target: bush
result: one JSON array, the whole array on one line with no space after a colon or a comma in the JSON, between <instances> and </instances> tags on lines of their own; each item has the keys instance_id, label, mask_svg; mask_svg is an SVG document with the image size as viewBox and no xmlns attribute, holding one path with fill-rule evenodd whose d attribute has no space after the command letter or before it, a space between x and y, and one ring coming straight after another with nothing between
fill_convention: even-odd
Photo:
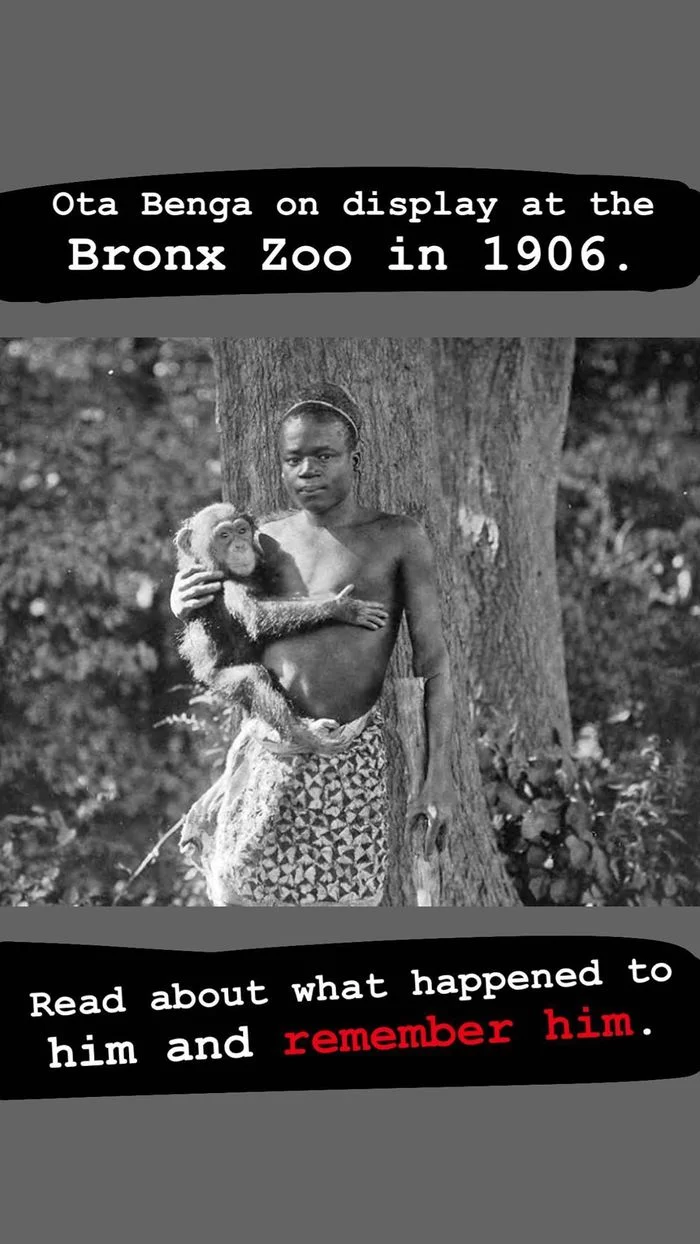
<instances>
[{"instance_id":1,"label":"bush","mask_svg":"<svg viewBox=\"0 0 700 1244\"><path fill-rule=\"evenodd\" d=\"M529 905L639 906L700 905L700 869L695 842L691 840L686 811L690 794L691 774L684 756L678 752L671 761L663 759L657 738L648 739L639 749L621 755L614 764L604 756L596 729L591 724L581 729L571 757L556 749L546 754L526 755L518 745L513 727L492 718L489 727L482 723L478 748L479 764L495 834L522 903Z\"/></svg>"}]
</instances>

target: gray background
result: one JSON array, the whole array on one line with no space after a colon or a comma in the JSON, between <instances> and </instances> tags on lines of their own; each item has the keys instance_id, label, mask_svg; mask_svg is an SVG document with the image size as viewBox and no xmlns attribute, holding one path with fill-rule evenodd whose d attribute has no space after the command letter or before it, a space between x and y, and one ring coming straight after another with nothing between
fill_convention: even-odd
<instances>
[{"instance_id":1,"label":"gray background","mask_svg":"<svg viewBox=\"0 0 700 1244\"><path fill-rule=\"evenodd\" d=\"M5 120L0 188L111 176L250 167L374 164L459 165L671 177L700 188L696 32L690 28L692 6L673 1L646 11L638 4L490 4L477 12L450 4L250 4L234 8L123 3L113 8L65 2L50 12L28 3L3 18L2 101ZM182 1240L210 1234L269 1241L282 1234L316 1240L434 1238L448 1231L502 1244L509 1236L656 1239L695 1225L696 1134L700 1079L628 1085L141 1098L2 1104L2 1224L11 1243L67 1233L74 1239ZM700 329L700 282L690 289L660 294L329 296L0 306L0 335L544 334L689 336ZM666 939L700 952L700 925L696 910L301 912L44 909L0 910L0 938L208 949L405 936L608 933Z\"/></svg>"}]
</instances>

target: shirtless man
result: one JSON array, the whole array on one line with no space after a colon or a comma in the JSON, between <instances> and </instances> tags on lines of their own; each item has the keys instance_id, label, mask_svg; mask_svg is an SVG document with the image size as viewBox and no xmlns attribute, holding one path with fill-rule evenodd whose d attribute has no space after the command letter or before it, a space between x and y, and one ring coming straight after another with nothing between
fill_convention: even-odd
<instances>
[{"instance_id":1,"label":"shirtless man","mask_svg":"<svg viewBox=\"0 0 700 1244\"><path fill-rule=\"evenodd\" d=\"M275 596L330 594L354 583L355 596L384 603L389 616L385 626L371 631L336 622L270 643L262 655L262 663L277 676L300 716L350 724L370 713L378 700L404 610L412 643L415 675L424 679L424 706L427 741L427 762L423 786L408 808L407 829L422 815L427 822L425 853L429 854L441 829L449 829L455 808L450 762L453 698L430 545L421 526L409 518L360 507L353 492L357 469L360 411L341 388L318 386L286 412L279 427L279 444L283 482L298 512L263 525L260 540L274 576ZM211 600L220 587L217 577L194 568L177 575L171 598L172 609L182 620Z\"/></svg>"}]
</instances>

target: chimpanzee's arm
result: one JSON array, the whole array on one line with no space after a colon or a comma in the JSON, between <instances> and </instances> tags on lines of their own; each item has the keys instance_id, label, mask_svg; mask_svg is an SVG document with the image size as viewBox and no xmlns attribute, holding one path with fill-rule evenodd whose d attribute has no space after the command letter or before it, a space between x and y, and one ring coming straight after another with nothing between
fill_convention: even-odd
<instances>
[{"instance_id":1,"label":"chimpanzee's arm","mask_svg":"<svg viewBox=\"0 0 700 1244\"><path fill-rule=\"evenodd\" d=\"M225 582L223 596L226 609L245 629L250 639L256 642L282 638L287 635L312 629L330 622L341 622L375 630L384 625L388 618L388 610L380 603L354 599L342 593L329 600L320 601L306 598L257 599L248 592L244 585L229 580Z\"/></svg>"}]
</instances>

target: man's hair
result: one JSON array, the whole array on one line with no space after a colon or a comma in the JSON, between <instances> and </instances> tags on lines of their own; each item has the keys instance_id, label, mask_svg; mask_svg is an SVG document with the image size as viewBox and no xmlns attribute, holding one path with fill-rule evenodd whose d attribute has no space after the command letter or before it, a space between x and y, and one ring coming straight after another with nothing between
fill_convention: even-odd
<instances>
[{"instance_id":1,"label":"man's hair","mask_svg":"<svg viewBox=\"0 0 700 1244\"><path fill-rule=\"evenodd\" d=\"M301 392L282 414L279 425L280 429L291 418L308 415L320 420L332 421L341 426L345 434L346 447L352 452L358 447L362 422L362 415L358 406L345 390L335 384L325 383L312 386Z\"/></svg>"}]
</instances>

